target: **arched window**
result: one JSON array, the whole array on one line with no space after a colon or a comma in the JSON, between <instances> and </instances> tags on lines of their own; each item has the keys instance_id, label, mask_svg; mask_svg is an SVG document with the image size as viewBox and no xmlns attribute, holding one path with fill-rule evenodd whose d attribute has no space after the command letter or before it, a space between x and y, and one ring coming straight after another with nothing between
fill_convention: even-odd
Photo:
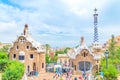
<instances>
[{"instance_id":1,"label":"arched window","mask_svg":"<svg viewBox=\"0 0 120 80\"><path fill-rule=\"evenodd\" d=\"M17 51L19 48L18 44L16 47Z\"/></svg>"},{"instance_id":2,"label":"arched window","mask_svg":"<svg viewBox=\"0 0 120 80\"><path fill-rule=\"evenodd\" d=\"M33 63L33 70L36 71L36 63Z\"/></svg>"},{"instance_id":3,"label":"arched window","mask_svg":"<svg viewBox=\"0 0 120 80\"><path fill-rule=\"evenodd\" d=\"M44 63L42 63L42 68L44 68Z\"/></svg>"},{"instance_id":4,"label":"arched window","mask_svg":"<svg viewBox=\"0 0 120 80\"><path fill-rule=\"evenodd\" d=\"M16 59L16 54L13 54L13 59Z\"/></svg>"},{"instance_id":5,"label":"arched window","mask_svg":"<svg viewBox=\"0 0 120 80\"><path fill-rule=\"evenodd\" d=\"M89 51L85 49L84 48L81 52L81 55L84 57L88 56Z\"/></svg>"}]
</instances>

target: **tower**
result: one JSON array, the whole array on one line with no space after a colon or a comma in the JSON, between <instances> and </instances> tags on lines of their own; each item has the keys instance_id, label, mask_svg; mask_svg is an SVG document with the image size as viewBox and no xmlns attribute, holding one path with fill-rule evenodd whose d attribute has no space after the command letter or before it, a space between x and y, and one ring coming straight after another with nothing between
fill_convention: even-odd
<instances>
[{"instance_id":1,"label":"tower","mask_svg":"<svg viewBox=\"0 0 120 80\"><path fill-rule=\"evenodd\" d=\"M98 27L97 29L98 19L97 21L98 14L96 13L97 11L96 7L94 10L96 12L93 14L94 18L94 43L97 42L98 42Z\"/></svg>"},{"instance_id":2,"label":"tower","mask_svg":"<svg viewBox=\"0 0 120 80\"><path fill-rule=\"evenodd\" d=\"M98 22L98 18L97 9L95 7L94 11L94 15L93 13L94 19L94 36L93 43L92 47L95 53L99 52L99 50L100 52L102 47L101 44L99 43L98 34L98 26L97 28Z\"/></svg>"}]
</instances>

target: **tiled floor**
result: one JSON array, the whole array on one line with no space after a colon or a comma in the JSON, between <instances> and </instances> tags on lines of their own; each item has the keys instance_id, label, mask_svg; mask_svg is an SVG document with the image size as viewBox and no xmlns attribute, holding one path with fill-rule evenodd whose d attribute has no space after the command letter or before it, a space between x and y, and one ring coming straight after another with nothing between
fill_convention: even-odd
<instances>
[{"instance_id":1,"label":"tiled floor","mask_svg":"<svg viewBox=\"0 0 120 80\"><path fill-rule=\"evenodd\" d=\"M28 80L60 80L60 77L54 78L52 77L56 74L52 73L45 73L38 76L39 77L32 76L34 77L28 77ZM79 78L81 76L79 75L73 75L71 79L67 79L68 80L74 80L75 77ZM63 74L62 79L65 80L66 80L65 74L64 76ZM82 78L81 80L83 80Z\"/></svg>"}]
</instances>

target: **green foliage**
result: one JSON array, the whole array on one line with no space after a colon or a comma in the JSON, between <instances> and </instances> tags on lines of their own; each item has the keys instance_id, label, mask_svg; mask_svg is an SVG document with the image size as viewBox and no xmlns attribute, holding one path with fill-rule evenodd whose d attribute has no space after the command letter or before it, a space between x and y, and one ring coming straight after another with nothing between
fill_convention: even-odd
<instances>
[{"instance_id":1,"label":"green foliage","mask_svg":"<svg viewBox=\"0 0 120 80\"><path fill-rule=\"evenodd\" d=\"M8 52L8 50L10 46L11 45L5 45L7 46L2 46L4 47L0 49L0 52Z\"/></svg>"},{"instance_id":2,"label":"green foliage","mask_svg":"<svg viewBox=\"0 0 120 80\"><path fill-rule=\"evenodd\" d=\"M119 59L119 64L120 62L120 46L118 46L116 50L116 58Z\"/></svg>"},{"instance_id":3,"label":"green foliage","mask_svg":"<svg viewBox=\"0 0 120 80\"><path fill-rule=\"evenodd\" d=\"M64 49L64 53L68 53L66 52L71 48L68 47Z\"/></svg>"},{"instance_id":4,"label":"green foliage","mask_svg":"<svg viewBox=\"0 0 120 80\"><path fill-rule=\"evenodd\" d=\"M103 64L102 69L103 73L104 71L104 76L109 80L117 79L118 74L119 74L118 70L117 70L115 65L110 64L108 65L108 69L106 69L105 61L101 64Z\"/></svg>"},{"instance_id":5,"label":"green foliage","mask_svg":"<svg viewBox=\"0 0 120 80\"><path fill-rule=\"evenodd\" d=\"M3 72L6 68L7 66L8 68L9 61L5 59L0 59L0 71Z\"/></svg>"},{"instance_id":6,"label":"green foliage","mask_svg":"<svg viewBox=\"0 0 120 80\"><path fill-rule=\"evenodd\" d=\"M112 37L112 38L109 45L110 45L108 49L109 49L110 55L111 57L112 55L111 59L113 57L114 59L115 55L115 39L113 34Z\"/></svg>"},{"instance_id":7,"label":"green foliage","mask_svg":"<svg viewBox=\"0 0 120 80\"><path fill-rule=\"evenodd\" d=\"M55 53L56 57L58 54L64 54L64 50L58 50L60 51L56 51Z\"/></svg>"},{"instance_id":8,"label":"green foliage","mask_svg":"<svg viewBox=\"0 0 120 80\"><path fill-rule=\"evenodd\" d=\"M0 71L4 71L5 69L8 65L8 63L9 63L7 54L4 52L0 52Z\"/></svg>"},{"instance_id":9,"label":"green foliage","mask_svg":"<svg viewBox=\"0 0 120 80\"><path fill-rule=\"evenodd\" d=\"M2 80L20 80L24 73L24 65L21 63L17 61L13 61L9 60L6 52L0 52L0 72L4 73L2 75Z\"/></svg>"},{"instance_id":10,"label":"green foliage","mask_svg":"<svg viewBox=\"0 0 120 80\"><path fill-rule=\"evenodd\" d=\"M8 57L7 53L3 52L0 52L0 59L8 59Z\"/></svg>"},{"instance_id":11,"label":"green foliage","mask_svg":"<svg viewBox=\"0 0 120 80\"><path fill-rule=\"evenodd\" d=\"M51 62L57 62L58 57L55 55L54 56L52 60L51 58Z\"/></svg>"},{"instance_id":12,"label":"green foliage","mask_svg":"<svg viewBox=\"0 0 120 80\"><path fill-rule=\"evenodd\" d=\"M47 54L45 55L46 61L46 63L50 63L51 62L49 54Z\"/></svg>"},{"instance_id":13,"label":"green foliage","mask_svg":"<svg viewBox=\"0 0 120 80\"><path fill-rule=\"evenodd\" d=\"M46 52L48 55L48 51L50 50L50 45L49 44L45 44Z\"/></svg>"},{"instance_id":14,"label":"green foliage","mask_svg":"<svg viewBox=\"0 0 120 80\"><path fill-rule=\"evenodd\" d=\"M2 75L2 80L21 80L22 77L24 73L24 65L21 63L17 61L11 61L9 65L5 70L5 71Z\"/></svg>"},{"instance_id":15,"label":"green foliage","mask_svg":"<svg viewBox=\"0 0 120 80\"><path fill-rule=\"evenodd\" d=\"M120 65L120 47L116 47L115 44L114 34L113 36L112 34L112 38L109 44L109 49L108 47L109 52L108 63L108 69L106 69L106 61L104 58L101 62L101 71L104 72L105 77L109 80L114 80L115 79L116 80L119 73L119 71L117 69L117 65Z\"/></svg>"}]
</instances>

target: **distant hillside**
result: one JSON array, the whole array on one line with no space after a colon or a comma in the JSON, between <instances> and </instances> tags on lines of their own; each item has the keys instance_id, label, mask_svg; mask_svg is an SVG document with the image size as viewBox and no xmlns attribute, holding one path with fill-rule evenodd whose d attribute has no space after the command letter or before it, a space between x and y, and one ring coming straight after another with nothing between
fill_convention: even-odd
<instances>
[{"instance_id":1,"label":"distant hillside","mask_svg":"<svg viewBox=\"0 0 120 80\"><path fill-rule=\"evenodd\" d=\"M12 45L9 43L1 43L0 41L0 49L7 45Z\"/></svg>"}]
</instances>

